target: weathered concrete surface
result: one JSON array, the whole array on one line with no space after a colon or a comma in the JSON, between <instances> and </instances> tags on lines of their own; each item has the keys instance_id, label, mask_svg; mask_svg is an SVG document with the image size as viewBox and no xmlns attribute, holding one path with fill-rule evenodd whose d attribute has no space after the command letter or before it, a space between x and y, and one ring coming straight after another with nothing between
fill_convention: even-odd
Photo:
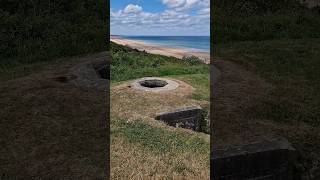
<instances>
[{"instance_id":1,"label":"weathered concrete surface","mask_svg":"<svg viewBox=\"0 0 320 180\"><path fill-rule=\"evenodd\" d=\"M229 148L221 149L213 149L211 156L211 176L214 180L243 179L257 179L261 180L278 179L289 180L293 178L293 166L295 159L295 149L291 145L286 139L281 137L278 137L273 139L267 140L246 145Z\"/></svg>"},{"instance_id":2,"label":"weathered concrete surface","mask_svg":"<svg viewBox=\"0 0 320 180\"><path fill-rule=\"evenodd\" d=\"M221 74L220 70L215 67L215 66L211 64L210 67L210 84L211 94L212 98L213 96L216 91L216 84L218 80L221 76Z\"/></svg>"},{"instance_id":3,"label":"weathered concrete surface","mask_svg":"<svg viewBox=\"0 0 320 180\"><path fill-rule=\"evenodd\" d=\"M107 61L108 57L103 57L105 58L98 58L91 62L91 63L93 67L101 78L104 79L110 80L110 65L108 59Z\"/></svg>"},{"instance_id":4,"label":"weathered concrete surface","mask_svg":"<svg viewBox=\"0 0 320 180\"><path fill-rule=\"evenodd\" d=\"M221 74L220 70L215 67L214 65L210 65L210 72L211 70L210 75L211 81L212 83L216 83L219 78L220 78Z\"/></svg>"},{"instance_id":5,"label":"weathered concrete surface","mask_svg":"<svg viewBox=\"0 0 320 180\"><path fill-rule=\"evenodd\" d=\"M110 76L110 68L108 59L111 59L109 53L104 53L106 54L102 54L96 58L88 62L82 63L75 66L71 69L71 74L75 76L75 77L71 82L77 86L81 87L85 87L94 88L107 91L109 86Z\"/></svg>"},{"instance_id":6,"label":"weathered concrete surface","mask_svg":"<svg viewBox=\"0 0 320 180\"><path fill-rule=\"evenodd\" d=\"M178 126L184 128L191 129L195 131L200 131L200 126L202 115L202 108L198 106L190 106L192 107L188 107L174 110L174 111L160 113L156 115L155 119L158 120L160 120L166 123L171 126L177 127Z\"/></svg>"}]
</instances>

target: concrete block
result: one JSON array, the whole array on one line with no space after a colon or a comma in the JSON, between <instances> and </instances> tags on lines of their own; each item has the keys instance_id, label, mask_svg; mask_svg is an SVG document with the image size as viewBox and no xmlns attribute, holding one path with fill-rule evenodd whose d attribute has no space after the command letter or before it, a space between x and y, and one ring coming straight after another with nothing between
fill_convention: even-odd
<instances>
[{"instance_id":1,"label":"concrete block","mask_svg":"<svg viewBox=\"0 0 320 180\"><path fill-rule=\"evenodd\" d=\"M270 180L268 179L291 180L293 177L293 166L295 159L296 154L295 150L291 145L285 138L279 137L279 138L267 140L251 144L229 148L223 149L213 149L211 156L211 175L212 179L217 180L226 180L233 179L231 180L253 179Z\"/></svg>"},{"instance_id":2,"label":"concrete block","mask_svg":"<svg viewBox=\"0 0 320 180\"><path fill-rule=\"evenodd\" d=\"M199 131L200 129L200 123L202 116L202 108L198 106L192 106L190 107L183 108L181 109L177 109L173 111L160 113L156 115L155 119L158 120L160 120L168 124L168 125L176 127L177 126L184 128L191 129L195 131Z\"/></svg>"}]
</instances>

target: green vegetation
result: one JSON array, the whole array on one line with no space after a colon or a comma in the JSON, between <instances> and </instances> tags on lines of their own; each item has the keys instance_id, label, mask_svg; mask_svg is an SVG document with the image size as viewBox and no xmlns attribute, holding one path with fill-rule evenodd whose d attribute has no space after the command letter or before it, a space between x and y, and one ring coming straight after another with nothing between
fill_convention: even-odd
<instances>
[{"instance_id":1,"label":"green vegetation","mask_svg":"<svg viewBox=\"0 0 320 180\"><path fill-rule=\"evenodd\" d=\"M107 1L99 0L94 1L84 0L73 0L69 1L57 0L53 1L49 0L26 1L12 0L5 0L0 2L0 38L1 42L0 49L0 73L11 69L15 67L25 67L36 62L42 62L64 57L103 51L107 50L107 35L109 30L108 25L108 5Z\"/></svg>"},{"instance_id":2,"label":"green vegetation","mask_svg":"<svg viewBox=\"0 0 320 180\"><path fill-rule=\"evenodd\" d=\"M320 8L308 9L300 4L297 0L267 0L263 1L255 0L230 0L212 4L213 15L214 43L221 43L239 41L247 41L252 40L256 41L276 39L280 39L315 38L320 36L320 17L319 10Z\"/></svg>"},{"instance_id":3,"label":"green vegetation","mask_svg":"<svg viewBox=\"0 0 320 180\"><path fill-rule=\"evenodd\" d=\"M179 79L188 83L189 84L191 84L197 90L193 93L192 97L193 99L200 100L208 101L210 97L210 93L208 93L208 91L210 88L210 79L209 72L205 73L199 74L197 74L180 75L170 76Z\"/></svg>"},{"instance_id":4,"label":"green vegetation","mask_svg":"<svg viewBox=\"0 0 320 180\"><path fill-rule=\"evenodd\" d=\"M264 107L254 114L279 121L287 121L292 123L297 121L301 121L318 126L320 102L319 90L320 73L320 39L320 33L316 30L320 28L320 14L318 14L318 8L310 9L303 6L295 0L287 1L272 1L270 0L261 2L252 0L250 1L226 1L225 3L217 4L216 22L215 23L216 42L221 42L214 45L216 51L215 56L230 60L243 65L248 69L256 72L274 85L275 88L270 96L275 97L264 101ZM221 18L222 8L225 16ZM231 27L238 27L237 30Z\"/></svg>"},{"instance_id":5,"label":"green vegetation","mask_svg":"<svg viewBox=\"0 0 320 180\"><path fill-rule=\"evenodd\" d=\"M202 61L194 57L183 60L172 57L168 57L164 56L151 54L144 52L140 52L131 48L122 46L112 43L111 45L112 53L111 76L111 81L121 81L139 78L139 77L152 76L168 76L177 75L200 74L209 74L209 67L201 62Z\"/></svg>"}]
</instances>

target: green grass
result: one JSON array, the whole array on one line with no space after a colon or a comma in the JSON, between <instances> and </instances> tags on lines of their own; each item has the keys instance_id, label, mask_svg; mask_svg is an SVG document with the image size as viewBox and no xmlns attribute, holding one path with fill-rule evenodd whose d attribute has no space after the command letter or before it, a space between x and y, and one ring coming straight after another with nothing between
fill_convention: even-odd
<instances>
[{"instance_id":1,"label":"green grass","mask_svg":"<svg viewBox=\"0 0 320 180\"><path fill-rule=\"evenodd\" d=\"M182 152L186 152L191 151L197 153L204 154L208 152L209 147L209 143L195 135L190 135L189 133L178 131L171 131L166 129L154 127L143 122L138 122L128 123L124 120L118 120L116 121L112 121L112 125L118 127L110 131L113 136L117 136L121 135L126 139L128 143L132 143L141 147L156 154L164 154L169 153L178 154Z\"/></svg>"},{"instance_id":2,"label":"green grass","mask_svg":"<svg viewBox=\"0 0 320 180\"><path fill-rule=\"evenodd\" d=\"M192 95L192 98L197 100L201 100L208 101L210 97L210 77L209 72L205 73L199 74L179 75L174 75L169 77L171 77L179 79L187 83L192 85L196 90L195 91Z\"/></svg>"},{"instance_id":3,"label":"green grass","mask_svg":"<svg viewBox=\"0 0 320 180\"><path fill-rule=\"evenodd\" d=\"M275 86L268 96L262 100L261 107L257 107L249 116L258 116L261 118L271 119L275 121L282 121L290 123L305 122L314 126L319 126L320 108L320 96L318 92L320 92L320 39L302 39L300 40L278 40L258 42L251 41L247 42L231 43L216 46L216 55L241 64L250 70L255 72Z\"/></svg>"}]
</instances>

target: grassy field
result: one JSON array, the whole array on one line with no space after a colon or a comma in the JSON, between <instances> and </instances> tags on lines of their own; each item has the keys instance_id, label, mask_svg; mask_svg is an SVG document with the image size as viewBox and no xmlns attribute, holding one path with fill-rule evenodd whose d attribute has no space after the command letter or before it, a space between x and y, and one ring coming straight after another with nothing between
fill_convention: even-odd
<instances>
[{"instance_id":1,"label":"grassy field","mask_svg":"<svg viewBox=\"0 0 320 180\"><path fill-rule=\"evenodd\" d=\"M271 99L266 99L263 103L263 107L258 108L250 115L258 115L264 118L291 123L304 122L314 126L319 126L320 109L320 96L318 92L320 91L320 62L319 58L320 54L320 39L298 39L296 40L275 40L259 42L248 42L230 43L216 46L216 56L241 64L251 71L258 73L262 77L275 86L270 95Z\"/></svg>"},{"instance_id":2,"label":"grassy field","mask_svg":"<svg viewBox=\"0 0 320 180\"><path fill-rule=\"evenodd\" d=\"M254 0L229 0L224 2L214 3L211 4L211 10L213 10L212 18L214 43L222 43L240 41L261 41L275 39L273 40L281 39L314 38L319 37L320 33L318 30L320 26L319 8L308 9L295 0L281 0L277 1L271 0L260 1Z\"/></svg>"},{"instance_id":3,"label":"grassy field","mask_svg":"<svg viewBox=\"0 0 320 180\"><path fill-rule=\"evenodd\" d=\"M260 76L272 85L272 90L260 98L258 102L255 106L246 110L245 115L247 119L259 119L262 121L268 121L272 123L276 134L287 137L300 154L300 158L297 167L306 179L318 179L320 155L318 150L320 146L319 132L320 128L320 94L319 96L320 88L320 39L314 39L271 40L267 41L248 41L220 44L216 45L216 51L215 58L221 58L224 60L233 62Z\"/></svg>"},{"instance_id":4,"label":"grassy field","mask_svg":"<svg viewBox=\"0 0 320 180\"><path fill-rule=\"evenodd\" d=\"M111 77L112 81L111 94L111 179L134 179L149 178L172 179L183 178L200 179L209 179L209 135L180 128L173 128L154 120L153 116L155 112L173 109L171 108L197 104L208 110L209 108L209 67L201 62L196 58L191 58L187 61L170 57L149 54L142 52L138 52L132 49L114 44L112 44L112 53L113 61L111 67ZM193 86L196 90L192 91L187 87L177 93L160 94L148 94L142 95L125 88L127 83L134 79L140 78L146 76L154 76L178 79Z\"/></svg>"},{"instance_id":5,"label":"grassy field","mask_svg":"<svg viewBox=\"0 0 320 180\"><path fill-rule=\"evenodd\" d=\"M271 90L256 99L253 106L246 107L242 109L241 116L245 119L254 121L249 123L263 124L264 129L269 129L274 133L286 137L299 152L299 156L296 170L302 173L304 179L320 179L319 170L320 155L318 151L320 144L319 134L320 120L320 97L319 93L320 89L320 45L320 35L318 30L320 27L319 8L309 9L300 5L297 1L273 1L269 0L261 2L252 0L248 1L231 1L233 0L218 4L211 9L215 9L213 27L214 40L212 44L214 48L214 59L219 59L223 61L233 63L258 76L267 82L271 86ZM243 123L244 128L249 128L249 124ZM256 93L254 89L248 95ZM257 124L256 129L261 128Z\"/></svg>"}]
</instances>

